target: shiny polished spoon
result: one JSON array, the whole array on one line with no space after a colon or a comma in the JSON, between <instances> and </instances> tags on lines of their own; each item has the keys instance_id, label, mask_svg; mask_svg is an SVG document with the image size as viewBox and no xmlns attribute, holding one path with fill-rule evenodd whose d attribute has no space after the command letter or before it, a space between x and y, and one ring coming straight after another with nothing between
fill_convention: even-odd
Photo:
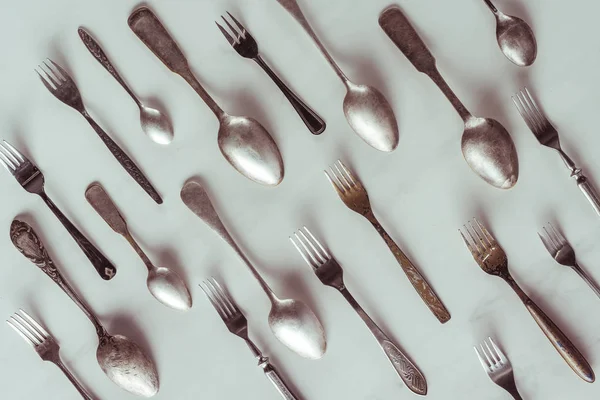
<instances>
[{"instance_id":1,"label":"shiny polished spoon","mask_svg":"<svg viewBox=\"0 0 600 400\"><path fill-rule=\"evenodd\" d=\"M174 136L172 124L167 115L156 109L143 104L137 97L125 82L110 61L96 40L84 29L80 27L78 30L79 36L89 51L96 59L117 81L131 97L140 109L140 120L142 128L145 133L150 139L156 143L164 145L170 144Z\"/></svg>"},{"instance_id":2,"label":"shiny polished spoon","mask_svg":"<svg viewBox=\"0 0 600 400\"><path fill-rule=\"evenodd\" d=\"M252 118L227 115L205 90L194 76L184 55L168 32L153 12L148 7L142 7L135 10L128 19L128 24L133 31L160 60L172 71L186 80L203 100L219 120L220 126L218 133L218 145L223 155L232 166L249 179L264 185L275 186L282 181L284 174L284 168L282 158L276 143L264 127L258 122Z\"/></svg>"},{"instance_id":3,"label":"shiny polished spoon","mask_svg":"<svg viewBox=\"0 0 600 400\"><path fill-rule=\"evenodd\" d=\"M490 0L483 0L494 14L496 19L497 25L496 33L498 44L503 53L510 61L519 66L531 66L537 57L537 45L534 33L528 24L521 19L513 16L506 15L497 9Z\"/></svg>"},{"instance_id":4,"label":"shiny polished spoon","mask_svg":"<svg viewBox=\"0 0 600 400\"><path fill-rule=\"evenodd\" d=\"M158 393L159 385L157 370L153 363L141 348L127 337L120 335L113 336L108 333L91 310L78 296L67 281L63 277L48 254L43 244L31 226L19 220L13 220L10 229L10 238L15 247L27 258L37 266L60 287L83 312L94 325L99 341L96 355L98 363L106 375L117 385L130 393L144 397L151 397Z\"/></svg>"},{"instance_id":5,"label":"shiny polished spoon","mask_svg":"<svg viewBox=\"0 0 600 400\"><path fill-rule=\"evenodd\" d=\"M225 242L229 244L246 265L252 274L271 301L272 306L268 318L270 328L276 337L287 347L301 356L312 359L320 359L326 351L326 343L324 330L320 322L310 308L301 301L286 299L279 299L237 245L223 224L214 208L206 191L200 183L193 181L188 181L181 190L181 199L188 207L192 211L220 236Z\"/></svg>"},{"instance_id":6,"label":"shiny polished spoon","mask_svg":"<svg viewBox=\"0 0 600 400\"><path fill-rule=\"evenodd\" d=\"M419 71L428 75L446 96L463 120L465 127L462 137L461 148L466 161L473 171L488 183L498 188L507 189L514 186L518 178L518 160L515 146L508 132L499 122L493 119L476 117L472 115L454 94L437 69L435 59L401 10L395 6L388 8L380 15L379 24L392 41L404 54L415 67Z\"/></svg>"},{"instance_id":7,"label":"shiny polished spoon","mask_svg":"<svg viewBox=\"0 0 600 400\"><path fill-rule=\"evenodd\" d=\"M153 264L134 239L128 229L126 222L108 194L100 184L94 183L88 187L85 193L86 198L91 205L113 230L124 237L131 245L147 267L148 271L147 286L152 295L160 302L167 306L178 310L185 311L191 308L192 304L192 299L189 291L183 279L174 271L166 267L157 267Z\"/></svg>"},{"instance_id":8,"label":"shiny polished spoon","mask_svg":"<svg viewBox=\"0 0 600 400\"><path fill-rule=\"evenodd\" d=\"M391 152L397 147L399 139L398 126L393 110L386 98L376 88L364 85L358 85L350 81L333 59L316 35L300 8L296 0L277 0L299 23L312 39L348 90L343 103L344 113L349 124L356 133L368 144L380 151Z\"/></svg>"}]
</instances>

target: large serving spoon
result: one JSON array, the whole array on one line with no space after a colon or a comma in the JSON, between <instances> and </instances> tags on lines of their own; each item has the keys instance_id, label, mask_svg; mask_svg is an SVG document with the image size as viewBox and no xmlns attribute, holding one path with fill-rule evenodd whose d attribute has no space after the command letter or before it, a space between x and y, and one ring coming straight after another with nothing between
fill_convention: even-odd
<instances>
[{"instance_id":1,"label":"large serving spoon","mask_svg":"<svg viewBox=\"0 0 600 400\"><path fill-rule=\"evenodd\" d=\"M537 57L537 43L532 29L526 22L519 18L507 15L498 10L490 0L483 0L495 16L497 24L496 33L498 45L504 54L510 61L519 66L531 66Z\"/></svg>"},{"instance_id":2,"label":"large serving spoon","mask_svg":"<svg viewBox=\"0 0 600 400\"><path fill-rule=\"evenodd\" d=\"M270 328L276 337L291 350L304 357L312 359L317 359L322 357L326 349L326 343L324 330L320 322L310 308L301 301L286 299L279 299L251 263L235 242L221 221L206 191L200 183L193 181L188 181L181 190L181 198L184 203L228 244L229 244L249 269L252 274L271 301L272 306L268 318Z\"/></svg>"},{"instance_id":3,"label":"large serving spoon","mask_svg":"<svg viewBox=\"0 0 600 400\"><path fill-rule=\"evenodd\" d=\"M158 301L167 306L175 309L185 311L191 308L192 304L192 299L189 291L183 279L173 270L167 267L156 267L150 260L134 239L130 232L124 219L113 201L100 184L94 183L88 187L85 193L86 199L111 228L126 239L140 257L148 269L147 286L150 292Z\"/></svg>"},{"instance_id":4,"label":"large serving spoon","mask_svg":"<svg viewBox=\"0 0 600 400\"><path fill-rule=\"evenodd\" d=\"M154 13L148 7L142 7L135 10L128 19L128 24L133 31L160 60L172 71L187 81L207 105L219 120L218 143L220 150L229 163L242 174L253 181L266 185L274 186L279 184L282 180L284 175L284 168L282 158L276 143L264 127L254 119L248 117L232 116L225 113L200 84L190 69L188 62L181 50Z\"/></svg>"},{"instance_id":5,"label":"large serving spoon","mask_svg":"<svg viewBox=\"0 0 600 400\"><path fill-rule=\"evenodd\" d=\"M471 114L456 96L442 77L437 68L435 59L427 47L398 6L392 6L384 11L380 16L379 21L380 26L393 42L419 71L429 76L449 100L464 122L465 128L462 137L461 148L465 159L472 170L488 183L498 188L507 189L514 186L518 178L518 160L515 146L510 136L504 127L497 121L493 119L476 117Z\"/></svg>"},{"instance_id":6,"label":"large serving spoon","mask_svg":"<svg viewBox=\"0 0 600 400\"><path fill-rule=\"evenodd\" d=\"M116 384L125 390L133 394L145 397L151 397L158 393L159 384L157 371L153 363L141 348L127 337L120 335L113 336L108 333L88 306L82 301L69 284L63 277L48 254L43 244L33 229L26 223L15 219L10 226L10 238L15 247L27 258L37 266L57 284L77 305L89 319L95 327L99 342L96 355L98 363L106 375Z\"/></svg>"},{"instance_id":7,"label":"large serving spoon","mask_svg":"<svg viewBox=\"0 0 600 400\"><path fill-rule=\"evenodd\" d=\"M377 150L391 152L397 147L399 140L398 126L394 112L388 101L379 90L373 87L365 85L359 85L350 81L328 52L315 33L300 8L296 0L277 0L300 24L312 39L348 90L343 103L344 113L349 124L359 137Z\"/></svg>"}]
</instances>

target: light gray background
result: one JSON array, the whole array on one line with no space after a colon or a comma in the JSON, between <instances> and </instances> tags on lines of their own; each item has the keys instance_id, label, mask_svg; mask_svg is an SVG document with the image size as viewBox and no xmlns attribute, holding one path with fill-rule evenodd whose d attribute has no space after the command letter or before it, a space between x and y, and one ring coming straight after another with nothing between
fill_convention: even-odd
<instances>
[{"instance_id":1,"label":"light gray background","mask_svg":"<svg viewBox=\"0 0 600 400\"><path fill-rule=\"evenodd\" d=\"M216 144L217 120L186 83L163 66L128 28L126 21L136 1L2 1L0 80L0 135L22 150L45 172L48 194L120 269L113 282L102 281L72 239L39 198L23 191L9 174L1 171L0 318L6 318L20 307L30 312L58 338L66 364L99 399L133 399L106 378L95 362L96 339L92 325L56 285L14 249L7 235L12 218L20 216L33 223L58 265L111 332L129 335L151 352L160 372L161 390L155 399L278 399L242 341L230 335L196 284L211 274L223 279L249 318L251 335L305 399L371 399L412 398L360 320L337 292L321 284L289 243L288 235L305 224L325 243L344 268L349 288L377 322L406 350L427 376L430 399L507 399L507 394L488 380L471 347L489 335L494 336L513 362L519 391L528 399L589 399L600 394L599 386L584 383L563 362L504 281L483 274L462 243L456 229L475 215L485 221L507 252L515 278L569 335L600 372L600 301L575 274L552 261L535 233L547 220L555 221L574 245L582 265L600 281L600 223L555 153L539 146L512 105L510 96L525 84L532 89L561 133L565 148L600 186L599 138L595 124L599 102L597 8L590 0L498 0L497 7L529 20L538 37L539 55L534 67L520 70L503 57L496 44L494 18L481 0L401 0L402 6L437 58L442 73L473 114L498 118L511 133L520 156L520 180L510 192L491 188L473 174L463 160L459 147L462 123L445 98L426 76L418 74L381 31L376 19L389 0L301 0L301 6L331 53L352 80L377 86L390 99L400 124L400 145L393 154L381 154L365 144L349 129L342 112L343 86L296 22L275 1L191 0L149 2L181 46L197 76L227 112L257 117L275 137L285 160L286 176L279 188L264 188L241 177L221 156ZM301 360L273 338L266 323L270 303L231 250L181 203L178 190L191 175L203 178L225 223L278 294L304 300L313 307L327 329L328 351L321 361ZM377 216L425 274L452 313L452 321L441 326L417 296L390 252L368 223L343 205L321 172L339 157L352 167L368 190ZM165 308L153 299L145 287L146 270L129 245L106 225L84 199L85 188L93 181L101 181L125 216L134 235L157 264L177 265L192 289L195 307L185 315ZM7 325L0 329L0 390L4 399L75 399L79 397L57 368L43 362ZM40 82L33 68L48 56L66 67L76 80L92 115L132 156L163 195L166 203L158 207L123 171L81 116L54 98ZM320 137L311 136L275 86L255 64L236 55L212 22L228 9L253 33L267 61L327 120L328 130ZM141 133L136 105L88 52L75 32L80 24L90 30L140 97L160 99L174 120L176 139L169 147L159 147Z\"/></svg>"}]
</instances>

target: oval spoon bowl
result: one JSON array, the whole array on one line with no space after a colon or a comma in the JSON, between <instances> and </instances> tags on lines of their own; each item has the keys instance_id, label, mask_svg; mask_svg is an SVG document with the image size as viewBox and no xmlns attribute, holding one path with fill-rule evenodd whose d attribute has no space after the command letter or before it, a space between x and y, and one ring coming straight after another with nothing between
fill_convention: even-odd
<instances>
[{"instance_id":1,"label":"oval spoon bowl","mask_svg":"<svg viewBox=\"0 0 600 400\"><path fill-rule=\"evenodd\" d=\"M496 32L498 43L502 51L509 60L515 64L523 67L532 65L536 59L537 55L537 45L534 33L530 26L526 22L519 18L499 13L497 16L497 32Z\"/></svg>"},{"instance_id":2,"label":"oval spoon bowl","mask_svg":"<svg viewBox=\"0 0 600 400\"><path fill-rule=\"evenodd\" d=\"M148 272L147 286L152 295L161 303L171 308L183 311L189 310L192 306L192 299L188 289L184 281L176 272L164 267L158 267Z\"/></svg>"},{"instance_id":3,"label":"oval spoon bowl","mask_svg":"<svg viewBox=\"0 0 600 400\"><path fill-rule=\"evenodd\" d=\"M140 104L140 119L142 128L145 134L153 141L158 144L167 145L171 143L174 137L173 128L170 120L166 116L157 109Z\"/></svg>"}]
</instances>

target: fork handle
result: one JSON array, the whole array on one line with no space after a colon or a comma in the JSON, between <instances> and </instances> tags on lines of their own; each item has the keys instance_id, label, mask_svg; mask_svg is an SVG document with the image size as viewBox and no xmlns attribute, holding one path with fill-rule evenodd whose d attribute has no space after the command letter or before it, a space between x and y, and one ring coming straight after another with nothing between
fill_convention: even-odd
<instances>
[{"instance_id":1,"label":"fork handle","mask_svg":"<svg viewBox=\"0 0 600 400\"><path fill-rule=\"evenodd\" d=\"M577 169L572 175L575 179L580 189L588 200L598 215L600 215L600 197L597 192L591 184L588 179L583 173L581 169Z\"/></svg>"},{"instance_id":2,"label":"fork handle","mask_svg":"<svg viewBox=\"0 0 600 400\"><path fill-rule=\"evenodd\" d=\"M588 285L594 292L599 298L600 296L600 289L598 286L590 276L580 267L578 263L575 263L575 264L572 268Z\"/></svg>"},{"instance_id":3,"label":"fork handle","mask_svg":"<svg viewBox=\"0 0 600 400\"><path fill-rule=\"evenodd\" d=\"M60 360L58 360L53 363L60 369L73 385L81 395L83 399L88 400L93 400L93 398L89 395L85 389L77 380Z\"/></svg>"},{"instance_id":4,"label":"fork handle","mask_svg":"<svg viewBox=\"0 0 600 400\"><path fill-rule=\"evenodd\" d=\"M268 65L260 55L253 59L257 62L257 63L269 76L275 83L287 98L302 120L312 134L319 135L325 130L326 125L323 119L313 110L300 99L278 76Z\"/></svg>"},{"instance_id":5,"label":"fork handle","mask_svg":"<svg viewBox=\"0 0 600 400\"><path fill-rule=\"evenodd\" d=\"M536 322L559 353L576 374L585 381L590 383L594 382L595 378L594 372L586 359L569 339L554 323L520 287L509 274L505 279L517 294L524 304Z\"/></svg>"},{"instance_id":6,"label":"fork handle","mask_svg":"<svg viewBox=\"0 0 600 400\"><path fill-rule=\"evenodd\" d=\"M115 266L89 241L73 224L60 210L48 196L44 191L39 195L42 199L63 225L67 230L90 261L100 276L105 280L109 280L113 278L117 271Z\"/></svg>"},{"instance_id":7,"label":"fork handle","mask_svg":"<svg viewBox=\"0 0 600 400\"><path fill-rule=\"evenodd\" d=\"M299 399L289 388L283 379L274 367L269 361L268 357L261 357L259 360L259 365L263 370L266 376L281 395L283 399L288 400L297 400Z\"/></svg>"}]
</instances>

